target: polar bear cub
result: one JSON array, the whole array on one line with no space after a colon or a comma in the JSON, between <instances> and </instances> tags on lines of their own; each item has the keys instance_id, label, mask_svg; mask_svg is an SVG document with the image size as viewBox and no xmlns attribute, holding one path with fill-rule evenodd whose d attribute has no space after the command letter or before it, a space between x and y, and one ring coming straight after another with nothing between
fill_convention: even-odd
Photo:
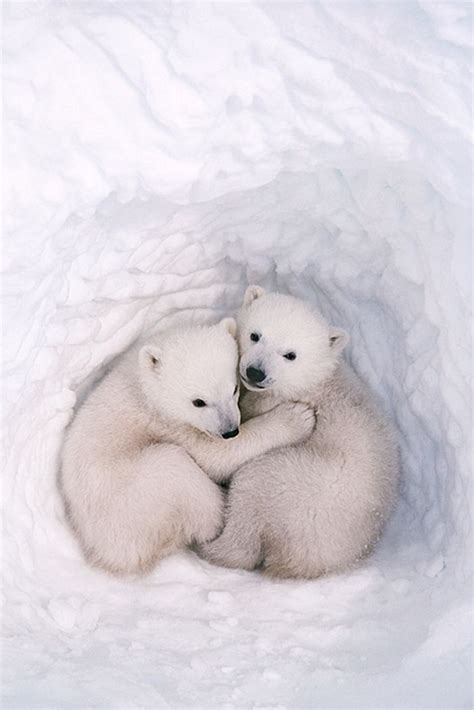
<instances>
[{"instance_id":1,"label":"polar bear cub","mask_svg":"<svg viewBox=\"0 0 474 710\"><path fill-rule=\"evenodd\" d=\"M376 407L371 395L340 357L349 337L344 331L329 326L319 313L301 300L281 294L267 294L260 287L250 286L238 317L241 379L248 391L241 400L242 417L259 415L290 399L308 403L316 411L316 427L305 442L266 454L242 467L233 477L230 489L224 530L216 540L201 546L201 554L214 564L251 569L260 566L272 576L313 578L325 573L346 568L367 555L380 535L395 500L399 475L397 448L391 427Z\"/></svg>"},{"instance_id":2,"label":"polar bear cub","mask_svg":"<svg viewBox=\"0 0 474 710\"><path fill-rule=\"evenodd\" d=\"M213 326L196 326L160 334L143 344L132 347L92 392L78 411L67 433L62 453L60 486L69 520L90 563L114 573L147 572L163 557L192 542L203 542L216 536L222 524L223 500L221 489L207 474L220 483L244 463L274 447L291 444L308 435L314 424L314 415L308 407L292 405L246 423L239 430L240 416L238 405L238 355L235 337L236 324L232 318Z\"/></svg>"}]
</instances>

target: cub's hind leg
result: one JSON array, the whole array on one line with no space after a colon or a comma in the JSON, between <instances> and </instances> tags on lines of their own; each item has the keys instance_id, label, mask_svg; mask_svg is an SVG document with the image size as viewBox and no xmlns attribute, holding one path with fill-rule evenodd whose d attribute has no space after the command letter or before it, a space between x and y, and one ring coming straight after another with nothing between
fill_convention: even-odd
<instances>
[{"instance_id":1,"label":"cub's hind leg","mask_svg":"<svg viewBox=\"0 0 474 710\"><path fill-rule=\"evenodd\" d=\"M159 560L196 540L201 542L212 538L219 533L222 522L224 505L222 492L203 472L182 448L171 445L157 444L146 448L120 463L104 465L99 469L63 476L63 492L71 521L86 556L91 564L117 574L131 574L148 572Z\"/></svg>"}]
</instances>

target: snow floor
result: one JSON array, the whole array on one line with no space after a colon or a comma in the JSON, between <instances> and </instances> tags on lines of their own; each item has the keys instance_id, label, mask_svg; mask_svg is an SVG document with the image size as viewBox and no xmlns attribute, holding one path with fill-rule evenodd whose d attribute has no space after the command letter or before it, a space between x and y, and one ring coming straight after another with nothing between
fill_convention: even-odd
<instances>
[{"instance_id":1,"label":"snow floor","mask_svg":"<svg viewBox=\"0 0 474 710\"><path fill-rule=\"evenodd\" d=\"M360 2L347 3L4 2L4 199L3 300L4 338L3 619L2 670L5 708L471 708L471 500L470 417L471 197L470 2ZM149 578L119 581L87 568L65 523L55 484L60 443L76 402L109 361L140 334L179 319L207 320L235 310L249 281L306 297L352 334L351 362L377 392L398 426L403 465L403 483L399 507L376 554L354 573L308 582L271 582L254 573L213 568L188 552L167 559Z\"/></svg>"}]
</instances>

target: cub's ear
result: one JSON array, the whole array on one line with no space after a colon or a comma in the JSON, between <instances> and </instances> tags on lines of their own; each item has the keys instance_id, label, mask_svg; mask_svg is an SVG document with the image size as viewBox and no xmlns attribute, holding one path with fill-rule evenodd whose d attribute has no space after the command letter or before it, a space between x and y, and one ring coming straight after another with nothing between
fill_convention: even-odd
<instances>
[{"instance_id":1,"label":"cub's ear","mask_svg":"<svg viewBox=\"0 0 474 710\"><path fill-rule=\"evenodd\" d=\"M139 353L139 360L142 367L152 370L156 370L159 366L161 359L161 349L157 346L153 344L148 343L142 347Z\"/></svg>"},{"instance_id":2,"label":"cub's ear","mask_svg":"<svg viewBox=\"0 0 474 710\"><path fill-rule=\"evenodd\" d=\"M257 285L250 285L247 289L244 296L243 305L248 306L254 301L265 293L265 290L261 287Z\"/></svg>"},{"instance_id":3,"label":"cub's ear","mask_svg":"<svg viewBox=\"0 0 474 710\"><path fill-rule=\"evenodd\" d=\"M237 329L237 325L235 319L231 317L228 317L221 320L218 325L228 331L232 337L236 336Z\"/></svg>"},{"instance_id":4,"label":"cub's ear","mask_svg":"<svg viewBox=\"0 0 474 710\"><path fill-rule=\"evenodd\" d=\"M329 337L330 347L333 352L337 353L341 352L345 348L349 341L349 334L344 330L340 328L335 328L330 328Z\"/></svg>"}]
</instances>

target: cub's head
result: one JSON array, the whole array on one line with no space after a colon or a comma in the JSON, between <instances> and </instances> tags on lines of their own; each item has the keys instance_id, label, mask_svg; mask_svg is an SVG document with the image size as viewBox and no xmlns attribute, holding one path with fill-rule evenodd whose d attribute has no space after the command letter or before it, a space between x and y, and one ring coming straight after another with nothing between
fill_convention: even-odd
<instances>
[{"instance_id":1,"label":"cub's head","mask_svg":"<svg viewBox=\"0 0 474 710\"><path fill-rule=\"evenodd\" d=\"M306 303L294 297L276 293L267 293L259 286L250 286L247 290L238 317L238 331L240 354L240 376L247 389L254 391L270 390L282 398L295 399L311 391L334 372L343 350L349 339L347 333L341 329L331 327L323 318Z\"/></svg>"},{"instance_id":2,"label":"cub's head","mask_svg":"<svg viewBox=\"0 0 474 710\"><path fill-rule=\"evenodd\" d=\"M227 318L213 326L196 326L156 337L142 347L139 353L140 381L148 403L164 418L179 425L189 425L211 436L230 438L239 434L240 415L238 404L238 352L235 338L236 324L232 318Z\"/></svg>"}]
</instances>

